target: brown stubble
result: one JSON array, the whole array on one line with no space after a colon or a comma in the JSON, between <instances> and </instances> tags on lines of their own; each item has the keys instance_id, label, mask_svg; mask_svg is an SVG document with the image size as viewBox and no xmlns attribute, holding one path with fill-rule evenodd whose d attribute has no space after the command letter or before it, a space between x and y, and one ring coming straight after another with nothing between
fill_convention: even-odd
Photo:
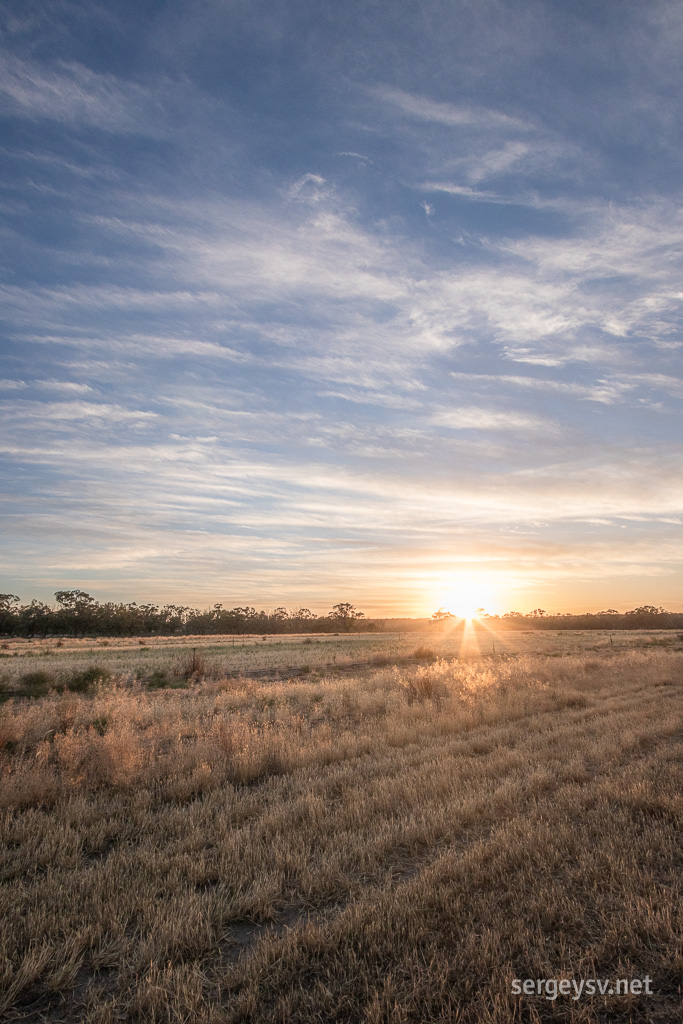
<instances>
[{"instance_id":1,"label":"brown stubble","mask_svg":"<svg viewBox=\"0 0 683 1024\"><path fill-rule=\"evenodd\" d=\"M680 851L675 842L680 813L681 658L654 651L605 657L451 663L288 684L239 680L213 681L182 691L148 693L110 683L93 696L57 695L4 707L3 741L2 982L8 1012L33 1004L55 1020L321 1020L674 1020L679 1009ZM594 1000L513 1000L511 977L642 977L648 972L659 995L609 1001L609 1011Z\"/></svg>"}]
</instances>

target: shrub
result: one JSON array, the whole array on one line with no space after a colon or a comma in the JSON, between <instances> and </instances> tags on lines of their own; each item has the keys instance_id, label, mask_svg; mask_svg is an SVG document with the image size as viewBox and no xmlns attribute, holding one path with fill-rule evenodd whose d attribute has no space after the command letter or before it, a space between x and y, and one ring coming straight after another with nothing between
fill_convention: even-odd
<instances>
[{"instance_id":1,"label":"shrub","mask_svg":"<svg viewBox=\"0 0 683 1024\"><path fill-rule=\"evenodd\" d=\"M436 653L431 649L423 646L416 648L411 657L416 660L431 661L435 661L437 657Z\"/></svg>"},{"instance_id":2,"label":"shrub","mask_svg":"<svg viewBox=\"0 0 683 1024\"><path fill-rule=\"evenodd\" d=\"M156 689L168 687L171 684L164 669L155 669L151 674L147 682L148 688L152 689Z\"/></svg>"},{"instance_id":3,"label":"shrub","mask_svg":"<svg viewBox=\"0 0 683 1024\"><path fill-rule=\"evenodd\" d=\"M79 673L75 673L66 683L66 687L69 691L76 692L87 692L96 682L105 680L109 678L111 674L107 668L97 665L93 665Z\"/></svg>"},{"instance_id":4,"label":"shrub","mask_svg":"<svg viewBox=\"0 0 683 1024\"><path fill-rule=\"evenodd\" d=\"M25 674L20 677L20 682L27 695L36 696L46 693L49 688L53 683L53 678L49 673L43 670L35 670Z\"/></svg>"}]
</instances>

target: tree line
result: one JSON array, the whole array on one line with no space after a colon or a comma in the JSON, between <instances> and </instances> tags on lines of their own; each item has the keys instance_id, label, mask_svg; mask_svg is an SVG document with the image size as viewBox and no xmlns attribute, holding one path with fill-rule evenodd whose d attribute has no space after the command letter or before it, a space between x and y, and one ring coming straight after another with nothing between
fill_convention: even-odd
<instances>
[{"instance_id":1,"label":"tree line","mask_svg":"<svg viewBox=\"0 0 683 1024\"><path fill-rule=\"evenodd\" d=\"M327 615L317 615L307 608L291 610L279 606L269 613L250 606L226 608L219 602L207 610L172 604L165 605L109 602L101 603L83 590L62 590L55 592L56 607L37 600L22 605L14 594L0 594L0 634L7 636L131 636L174 635L321 633L421 630L428 625L437 629L449 629L464 621L440 608L430 619L405 619L385 620L368 618L348 602L339 602ZM487 615L482 609L479 618L483 624L496 630L555 629L591 630L646 629L683 629L683 613L676 613L651 605L643 605L623 613L610 609L595 613L549 613L539 608L529 613L509 612L503 615Z\"/></svg>"},{"instance_id":2,"label":"tree line","mask_svg":"<svg viewBox=\"0 0 683 1024\"><path fill-rule=\"evenodd\" d=\"M21 605L16 595L0 593L0 634L14 636L132 636L159 635L260 634L371 631L378 628L376 620L368 619L349 602L340 602L325 616L316 615L305 607L290 611L281 606L268 613L249 607L224 608L221 603L205 610L174 604L101 603L82 590L60 590L55 593L56 608L37 600Z\"/></svg>"},{"instance_id":3,"label":"tree line","mask_svg":"<svg viewBox=\"0 0 683 1024\"><path fill-rule=\"evenodd\" d=\"M556 629L586 630L677 629L683 628L683 613L670 612L661 607L650 605L643 605L622 613L614 609L609 609L594 613L547 613L544 609L538 608L527 614L513 611L500 615L487 615L482 608L479 618L482 623L495 630ZM449 613L441 609L432 615L430 622L435 626L448 628L449 621L460 621Z\"/></svg>"}]
</instances>

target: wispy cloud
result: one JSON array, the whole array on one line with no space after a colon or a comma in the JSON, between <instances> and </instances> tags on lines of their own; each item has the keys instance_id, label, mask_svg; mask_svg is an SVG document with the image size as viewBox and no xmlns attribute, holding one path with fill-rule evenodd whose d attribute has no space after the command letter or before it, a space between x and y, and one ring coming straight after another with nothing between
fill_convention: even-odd
<instances>
[{"instance_id":1,"label":"wispy cloud","mask_svg":"<svg viewBox=\"0 0 683 1024\"><path fill-rule=\"evenodd\" d=\"M81 394L92 393L94 389L89 385L81 382L50 379L38 379L33 382L34 386L42 389L63 392L69 394Z\"/></svg>"},{"instance_id":2,"label":"wispy cloud","mask_svg":"<svg viewBox=\"0 0 683 1024\"><path fill-rule=\"evenodd\" d=\"M555 393L608 405L612 404L623 399L624 395L633 389L635 384L629 381L601 379L591 384L583 384L571 381L564 381L533 377L526 377L502 374L478 374L453 371L451 375L454 379L467 383L487 385L496 384L506 387L512 387L535 390L549 394Z\"/></svg>"},{"instance_id":3,"label":"wispy cloud","mask_svg":"<svg viewBox=\"0 0 683 1024\"><path fill-rule=\"evenodd\" d=\"M625 386L634 387L641 385L645 386L654 391L658 391L663 392L674 397L683 399L683 379L665 374L641 372L636 374L625 374L624 377Z\"/></svg>"},{"instance_id":4,"label":"wispy cloud","mask_svg":"<svg viewBox=\"0 0 683 1024\"><path fill-rule=\"evenodd\" d=\"M38 118L47 118L72 124L84 124L114 132L157 134L153 116L154 97L143 87L130 82L123 82L110 74L98 74L78 63L58 62L50 67L4 53L0 55L0 94L4 95L7 112Z\"/></svg>"},{"instance_id":5,"label":"wispy cloud","mask_svg":"<svg viewBox=\"0 0 683 1024\"><path fill-rule=\"evenodd\" d=\"M127 409L117 405L79 401L63 402L46 402L23 400L10 403L0 401L0 419L9 420L21 420L25 425L32 422L49 423L57 423L63 421L100 421L102 425L125 422L142 423L155 419L157 415L154 411Z\"/></svg>"},{"instance_id":6,"label":"wispy cloud","mask_svg":"<svg viewBox=\"0 0 683 1024\"><path fill-rule=\"evenodd\" d=\"M373 94L382 100L398 109L405 114L418 119L451 127L461 127L474 126L478 127L504 129L529 132L534 130L530 123L487 108L461 105L435 100L384 85L378 85L372 89Z\"/></svg>"},{"instance_id":7,"label":"wispy cloud","mask_svg":"<svg viewBox=\"0 0 683 1024\"><path fill-rule=\"evenodd\" d=\"M547 430L553 426L539 417L516 411L506 411L474 406L463 406L458 408L440 412L433 417L434 423L456 430L514 431Z\"/></svg>"}]
</instances>

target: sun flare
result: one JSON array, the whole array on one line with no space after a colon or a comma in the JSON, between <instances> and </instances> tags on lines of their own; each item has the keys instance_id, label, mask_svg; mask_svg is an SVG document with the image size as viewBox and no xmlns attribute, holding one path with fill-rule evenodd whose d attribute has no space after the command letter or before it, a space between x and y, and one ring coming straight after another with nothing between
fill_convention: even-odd
<instances>
[{"instance_id":1,"label":"sun flare","mask_svg":"<svg viewBox=\"0 0 683 1024\"><path fill-rule=\"evenodd\" d=\"M441 605L445 610L458 617L470 620L477 619L486 612L490 612L493 604L492 590L480 582L474 581L455 586L444 592L442 596Z\"/></svg>"}]
</instances>

